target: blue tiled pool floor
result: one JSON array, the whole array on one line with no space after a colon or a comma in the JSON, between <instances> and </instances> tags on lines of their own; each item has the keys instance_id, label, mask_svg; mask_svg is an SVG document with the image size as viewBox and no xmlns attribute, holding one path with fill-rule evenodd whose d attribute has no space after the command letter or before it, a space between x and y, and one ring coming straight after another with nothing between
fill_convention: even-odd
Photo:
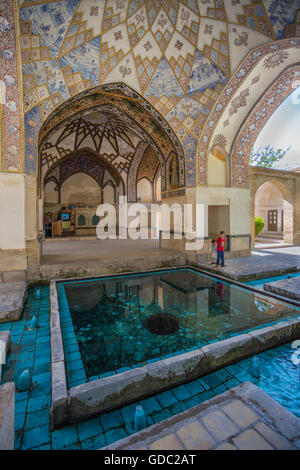
<instances>
[{"instance_id":1,"label":"blue tiled pool floor","mask_svg":"<svg viewBox=\"0 0 300 470\"><path fill-rule=\"evenodd\" d=\"M12 338L12 347L7 359L7 364L3 367L2 382L16 381L22 369L29 368L32 374L33 386L29 392L16 392L15 437L15 449L38 449L42 450L69 449L98 449L133 433L133 416L137 404L141 404L144 409L148 426L201 403L247 380L255 383L295 414L300 417L300 388L298 368L292 364L291 357L292 352L291 345L282 346L242 361L201 378L145 399L141 401L81 422L54 431L50 430L50 415L51 393L50 360L49 295L49 287L41 287L41 300L35 300L30 290L22 318L19 322L0 324L0 330L11 330ZM38 318L38 329L32 331L28 330L32 316Z\"/></svg>"}]
</instances>

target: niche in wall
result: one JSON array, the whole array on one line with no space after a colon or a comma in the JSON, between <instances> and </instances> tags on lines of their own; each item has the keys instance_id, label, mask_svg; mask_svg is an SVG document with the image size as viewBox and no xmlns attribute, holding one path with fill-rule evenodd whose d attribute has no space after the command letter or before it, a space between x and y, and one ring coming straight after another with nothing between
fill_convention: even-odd
<instances>
[{"instance_id":1,"label":"niche in wall","mask_svg":"<svg viewBox=\"0 0 300 470\"><path fill-rule=\"evenodd\" d=\"M228 158L224 149L219 146L214 146L210 151L208 155L207 172L207 180L208 186L225 187L229 186L229 169Z\"/></svg>"},{"instance_id":2,"label":"niche in wall","mask_svg":"<svg viewBox=\"0 0 300 470\"><path fill-rule=\"evenodd\" d=\"M230 205L208 205L208 233L209 237L214 238L218 235L221 230L225 231L225 235L230 233Z\"/></svg>"},{"instance_id":3,"label":"niche in wall","mask_svg":"<svg viewBox=\"0 0 300 470\"><path fill-rule=\"evenodd\" d=\"M98 205L101 203L101 190L97 182L93 178L88 175L84 173L80 172L75 174L70 177L62 184L61 191L61 203L64 204Z\"/></svg>"}]
</instances>

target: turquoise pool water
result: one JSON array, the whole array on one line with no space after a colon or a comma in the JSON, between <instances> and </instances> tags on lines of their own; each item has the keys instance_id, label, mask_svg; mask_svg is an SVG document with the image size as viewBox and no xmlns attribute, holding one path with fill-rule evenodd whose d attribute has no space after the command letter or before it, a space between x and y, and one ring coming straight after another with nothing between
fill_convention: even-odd
<instances>
[{"instance_id":1,"label":"turquoise pool water","mask_svg":"<svg viewBox=\"0 0 300 470\"><path fill-rule=\"evenodd\" d=\"M300 393L299 368L292 363L291 358L293 351L291 344L278 347L232 365L198 379L157 394L140 401L80 422L52 431L51 426L51 388L50 365L49 288L41 287L42 297L38 300L33 298L33 292L30 288L21 319L17 322L0 324L0 330L10 330L12 337L11 350L7 358L7 363L3 366L2 383L9 381L16 381L23 369L29 368L32 379L32 388L27 392L16 392L15 417L15 449L36 449L40 450L73 449L98 449L129 435L134 432L133 425L135 408L139 403L144 408L147 426L154 424L203 402L245 381L251 381L260 387L280 403L300 418ZM28 330L32 316L37 316L38 324L36 330Z\"/></svg>"},{"instance_id":2,"label":"turquoise pool water","mask_svg":"<svg viewBox=\"0 0 300 470\"><path fill-rule=\"evenodd\" d=\"M239 333L292 316L299 315L298 308L215 279L189 269L179 269L145 274L60 283L58 289L63 333L66 355L69 387L88 380L103 377L178 354Z\"/></svg>"},{"instance_id":3,"label":"turquoise pool water","mask_svg":"<svg viewBox=\"0 0 300 470\"><path fill-rule=\"evenodd\" d=\"M264 284L281 280L299 277L300 275L300 273L298 272L296 273L286 274L284 275L271 277L245 282L246 285L252 286L259 289L264 289Z\"/></svg>"}]
</instances>

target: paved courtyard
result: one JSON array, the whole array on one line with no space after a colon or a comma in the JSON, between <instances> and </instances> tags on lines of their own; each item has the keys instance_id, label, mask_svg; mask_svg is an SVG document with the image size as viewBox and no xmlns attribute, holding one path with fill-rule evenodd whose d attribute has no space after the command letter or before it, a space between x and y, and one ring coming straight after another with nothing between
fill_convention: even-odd
<instances>
[{"instance_id":1,"label":"paved courtyard","mask_svg":"<svg viewBox=\"0 0 300 470\"><path fill-rule=\"evenodd\" d=\"M280 280L273 282L268 283L264 285L264 289L267 291L286 297L291 298L295 300L300 300L300 276L296 278Z\"/></svg>"},{"instance_id":2,"label":"paved courtyard","mask_svg":"<svg viewBox=\"0 0 300 470\"><path fill-rule=\"evenodd\" d=\"M300 419L293 415L253 384L246 382L204 403L153 426L106 448L116 450L211 450L296 450L300 448Z\"/></svg>"},{"instance_id":3,"label":"paved courtyard","mask_svg":"<svg viewBox=\"0 0 300 470\"><path fill-rule=\"evenodd\" d=\"M295 247L290 247L253 251L251 256L240 258L226 259L226 251L225 254L225 266L224 268L205 263L201 263L201 267L214 273L223 275L231 279L239 281L248 280L257 278L268 277L295 271L300 269L300 246Z\"/></svg>"}]
</instances>

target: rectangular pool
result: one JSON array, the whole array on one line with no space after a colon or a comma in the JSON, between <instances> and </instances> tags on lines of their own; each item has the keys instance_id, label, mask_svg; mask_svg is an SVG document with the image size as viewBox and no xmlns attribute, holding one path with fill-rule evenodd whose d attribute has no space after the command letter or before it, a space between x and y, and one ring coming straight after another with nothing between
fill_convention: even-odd
<instances>
[{"instance_id":1,"label":"rectangular pool","mask_svg":"<svg viewBox=\"0 0 300 470\"><path fill-rule=\"evenodd\" d=\"M98 279L71 281L59 283L58 297L65 296L70 318L63 317L62 328L65 346L67 341L66 355L67 369L72 353L72 335L75 336L86 378L105 376L110 373L122 372L130 368L138 367L197 348L261 326L299 315L298 308L264 295L255 293L226 282L221 282L214 278L186 268L144 274L124 275Z\"/></svg>"}]
</instances>

